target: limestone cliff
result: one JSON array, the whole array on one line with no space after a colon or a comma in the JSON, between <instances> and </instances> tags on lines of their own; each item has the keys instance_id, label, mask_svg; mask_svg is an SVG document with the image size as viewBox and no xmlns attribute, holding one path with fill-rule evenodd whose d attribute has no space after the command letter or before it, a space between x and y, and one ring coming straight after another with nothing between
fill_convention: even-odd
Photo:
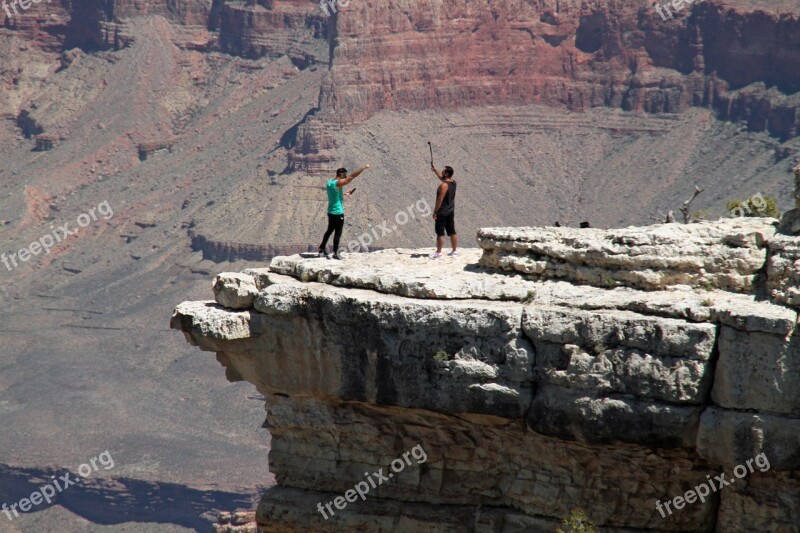
<instances>
[{"instance_id":1,"label":"limestone cliff","mask_svg":"<svg viewBox=\"0 0 800 533\"><path fill-rule=\"evenodd\" d=\"M351 255L341 262L297 256L275 258L269 268L219 275L214 284L215 301L185 302L176 307L171 324L204 351L215 352L229 380L249 380L266 398L267 426L273 436L269 462L279 484L265 492L256 516L263 531L549 531L574 508L583 508L594 522L610 531L796 531L800 494L800 338L797 327L800 237L781 234L773 219L731 219L707 223L604 230L557 228L498 228L481 230L478 250L464 250L461 256L431 263L423 251L401 249ZM411 466L326 519L317 507L345 494L369 472L386 471L393 460L419 444L428 460ZM734 482L704 499L664 513L655 507L723 473ZM761 454L770 464L732 479L732 470Z\"/></svg>"}]
</instances>

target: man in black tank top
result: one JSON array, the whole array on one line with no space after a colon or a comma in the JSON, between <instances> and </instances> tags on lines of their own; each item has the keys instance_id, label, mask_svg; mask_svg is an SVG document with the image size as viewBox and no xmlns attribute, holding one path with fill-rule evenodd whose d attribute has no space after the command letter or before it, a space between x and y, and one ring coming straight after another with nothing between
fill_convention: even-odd
<instances>
[{"instance_id":1,"label":"man in black tank top","mask_svg":"<svg viewBox=\"0 0 800 533\"><path fill-rule=\"evenodd\" d=\"M453 179L454 171L452 167L446 166L442 172L438 171L432 162L431 167L434 172L441 181L441 183L437 189L437 197L433 217L435 221L435 230L437 237L437 248L436 252L430 255L430 259L438 259L442 257L442 249L445 239L445 234L450 237L452 247L452 251L447 255L452 256L458 256L457 249L458 239L454 224L455 200L457 184Z\"/></svg>"}]
</instances>

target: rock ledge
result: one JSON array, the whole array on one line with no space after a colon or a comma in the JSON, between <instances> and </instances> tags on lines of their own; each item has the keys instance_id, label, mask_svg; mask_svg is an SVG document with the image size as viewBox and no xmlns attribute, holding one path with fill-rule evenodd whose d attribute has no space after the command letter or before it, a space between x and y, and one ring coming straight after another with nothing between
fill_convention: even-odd
<instances>
[{"instance_id":1,"label":"rock ledge","mask_svg":"<svg viewBox=\"0 0 800 533\"><path fill-rule=\"evenodd\" d=\"M800 342L795 294L800 265L795 256L800 238L776 233L776 220L738 219L693 225L667 225L604 231L545 228L483 229L477 237L482 249L464 250L460 257L431 262L423 251L402 249L351 255L341 262L298 256L276 258L269 268L217 276L214 287L217 302L185 302L176 308L171 324L201 349L215 352L229 379L250 381L267 397L267 423L273 437L269 464L279 483L265 494L255 518L264 531L337 531L384 526L400 531L504 530L549 530L574 507L584 508L594 522L612 530L709 531L792 530L800 498ZM707 500L662 518L655 505L726 471L760 454L771 464ZM317 511L316 502L329 502L418 444L428 457L327 520Z\"/></svg>"}]
</instances>

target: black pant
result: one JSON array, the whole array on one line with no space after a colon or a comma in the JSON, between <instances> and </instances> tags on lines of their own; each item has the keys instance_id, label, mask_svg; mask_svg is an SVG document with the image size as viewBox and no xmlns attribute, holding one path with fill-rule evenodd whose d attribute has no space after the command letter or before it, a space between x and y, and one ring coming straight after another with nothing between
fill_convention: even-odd
<instances>
[{"instance_id":1,"label":"black pant","mask_svg":"<svg viewBox=\"0 0 800 533\"><path fill-rule=\"evenodd\" d=\"M456 235L456 232L454 222L454 213L450 213L449 215L437 215L435 223L435 230L437 237L445 236L445 232L449 236Z\"/></svg>"},{"instance_id":2,"label":"black pant","mask_svg":"<svg viewBox=\"0 0 800 533\"><path fill-rule=\"evenodd\" d=\"M320 250L324 251L326 248L328 240L331 234L335 232L334 236L333 249L334 253L338 253L340 241L344 225L344 215L336 215L328 214L328 226L321 245L320 246Z\"/></svg>"}]
</instances>

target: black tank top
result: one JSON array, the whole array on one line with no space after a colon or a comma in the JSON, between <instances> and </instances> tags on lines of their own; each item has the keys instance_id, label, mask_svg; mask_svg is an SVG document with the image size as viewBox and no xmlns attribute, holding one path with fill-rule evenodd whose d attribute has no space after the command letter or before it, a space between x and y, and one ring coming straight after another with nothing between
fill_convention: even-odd
<instances>
[{"instance_id":1,"label":"black tank top","mask_svg":"<svg viewBox=\"0 0 800 533\"><path fill-rule=\"evenodd\" d=\"M457 185L458 184L454 181L444 182L448 184L448 188L440 208L437 215L441 216L445 216L452 215L455 209L455 200Z\"/></svg>"}]
</instances>

